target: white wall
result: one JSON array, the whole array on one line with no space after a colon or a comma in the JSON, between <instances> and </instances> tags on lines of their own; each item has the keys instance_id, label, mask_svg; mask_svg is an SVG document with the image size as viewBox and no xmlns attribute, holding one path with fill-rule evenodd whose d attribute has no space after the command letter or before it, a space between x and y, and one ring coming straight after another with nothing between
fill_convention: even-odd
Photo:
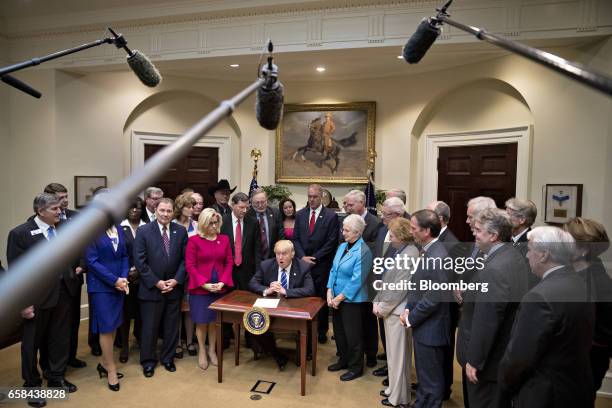
<instances>
[{"instance_id":1,"label":"white wall","mask_svg":"<svg viewBox=\"0 0 612 408\"><path fill-rule=\"evenodd\" d=\"M612 218L609 204L612 194L612 112L610 99L521 58L510 56L484 63L405 77L352 81L320 82L286 82L286 103L312 103L377 101L376 149L378 153L376 176L378 188L400 187L408 190L411 205L419 202L419 191L413 183L423 177L412 169L411 162L422 155L419 136L427 132L449 133L530 124L534 125L532 169L530 199L541 203L541 186L546 183L584 183L583 215L604 221L607 228L612 232ZM222 100L228 98L248 84L242 83L165 77L161 86L153 90L143 87L131 73L110 72L81 76L58 71L32 70L27 73L27 79L45 93L41 101L10 94L10 142L7 147L11 165L8 188L11 210L8 221L3 216L3 225L14 226L29 215L32 197L49 181L58 181L73 189L73 175L107 174L111 186L127 174L129 167L129 135L130 129L178 133ZM274 152L275 134L258 127L253 114L254 97L250 97L234 114L235 122L228 122L212 131L232 135L236 141L232 158L232 183L246 191L251 178L252 162L249 157L250 149L258 146L264 155L259 167L259 184L274 183ZM607 61L600 68L612 73L612 39L578 53L565 49L557 52L591 62ZM185 92L184 98L168 100L146 109L139 105L151 95L169 91ZM508 87L460 87L465 84L491 77L507 83ZM305 185L289 185L299 206L306 202ZM339 200L349 186L333 186L329 188ZM433 117L423 119L422 112L435 103ZM519 101L507 88L514 88L526 103ZM202 95L190 101L187 92ZM5 248L6 226L0 244Z\"/></svg>"}]
</instances>

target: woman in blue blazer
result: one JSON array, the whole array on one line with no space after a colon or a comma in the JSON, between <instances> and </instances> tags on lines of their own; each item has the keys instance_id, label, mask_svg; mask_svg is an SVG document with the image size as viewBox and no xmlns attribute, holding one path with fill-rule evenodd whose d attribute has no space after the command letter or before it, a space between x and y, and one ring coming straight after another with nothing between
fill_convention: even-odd
<instances>
[{"instance_id":1,"label":"woman in blue blazer","mask_svg":"<svg viewBox=\"0 0 612 408\"><path fill-rule=\"evenodd\" d=\"M372 269L372 253L361 237L365 227L365 221L360 215L352 214L344 218L342 231L345 241L338 248L332 266L327 286L327 303L332 311L333 324L335 339L340 356L338 361L328 367L328 371L348 370L339 377L343 381L349 381L359 377L363 374L363 363L364 347L362 339L364 329L362 319L365 303L368 299L367 277Z\"/></svg>"},{"instance_id":2,"label":"woman in blue blazer","mask_svg":"<svg viewBox=\"0 0 612 408\"><path fill-rule=\"evenodd\" d=\"M86 249L86 259L88 268L87 277L87 290L90 298L91 316L91 328L93 333L100 333L100 345L102 350L101 361L97 367L100 377L108 377L108 388L114 391L119 391L119 379L124 375L117 373L113 353L113 344L115 331L122 323L123 304L125 294L129 292L128 279L129 263L125 240L121 226L113 226Z\"/></svg>"}]
</instances>

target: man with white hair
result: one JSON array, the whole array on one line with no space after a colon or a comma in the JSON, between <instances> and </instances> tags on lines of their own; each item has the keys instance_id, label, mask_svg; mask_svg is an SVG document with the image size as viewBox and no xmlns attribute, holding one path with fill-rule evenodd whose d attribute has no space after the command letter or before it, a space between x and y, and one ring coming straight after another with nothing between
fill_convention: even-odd
<instances>
[{"instance_id":1,"label":"man with white hair","mask_svg":"<svg viewBox=\"0 0 612 408\"><path fill-rule=\"evenodd\" d=\"M591 384L592 375L589 360L594 320L592 304L585 302L586 285L570 265L574 252L574 240L570 234L558 228L546 226L534 228L528 235L528 259L532 271L541 281L524 296L519 308L509 342L499 366L500 395L497 407L501 407L520 406L532 406L537 400L537 406L572 407L593 407L593 398Z\"/></svg>"},{"instance_id":2,"label":"man with white hair","mask_svg":"<svg viewBox=\"0 0 612 408\"><path fill-rule=\"evenodd\" d=\"M512 225L512 241L515 247L526 257L527 252L527 235L536 219L537 215L537 207L532 201L519 199L515 197L506 201L505 204L506 211L510 217Z\"/></svg>"},{"instance_id":3,"label":"man with white hair","mask_svg":"<svg viewBox=\"0 0 612 408\"><path fill-rule=\"evenodd\" d=\"M528 268L522 255L508 243L511 235L511 225L508 215L502 210L489 208L479 213L473 221L473 227L476 244L485 259L483 269L477 269L472 279L472 283L478 283L480 287L488 289L467 291L464 296L464 302L457 342L457 358L465 373L467 380L467 397L471 408L487 408L493 406L498 390L497 376L499 363L508 342L518 304L528 289Z\"/></svg>"},{"instance_id":4,"label":"man with white hair","mask_svg":"<svg viewBox=\"0 0 612 408\"><path fill-rule=\"evenodd\" d=\"M375 243L381 224L379 219L367 211L365 193L359 190L352 190L345 196L346 210L348 214L355 214L361 216L364 220L366 224L365 228L362 234L362 238L373 253ZM376 316L372 312L372 301L366 302L363 308L364 314L363 318L364 322L364 349L366 356L366 363L367 367L374 367L377 363L378 339L378 325ZM340 242L345 241L340 230L339 234Z\"/></svg>"},{"instance_id":5,"label":"man with white hair","mask_svg":"<svg viewBox=\"0 0 612 408\"><path fill-rule=\"evenodd\" d=\"M406 193L403 189L395 188L393 189L387 190L385 193L385 198L388 199L393 197L397 197L398 198L402 201L404 206L406 205L407 200ZM404 211L402 215L402 217L407 219L410 220L411 216L404 208Z\"/></svg>"},{"instance_id":6,"label":"man with white hair","mask_svg":"<svg viewBox=\"0 0 612 408\"><path fill-rule=\"evenodd\" d=\"M143 222L148 223L154 221L156 218L156 208L160 200L163 198L164 194L163 190L157 187L151 186L146 189L144 195L145 207L145 211L142 212L141 218Z\"/></svg>"}]
</instances>

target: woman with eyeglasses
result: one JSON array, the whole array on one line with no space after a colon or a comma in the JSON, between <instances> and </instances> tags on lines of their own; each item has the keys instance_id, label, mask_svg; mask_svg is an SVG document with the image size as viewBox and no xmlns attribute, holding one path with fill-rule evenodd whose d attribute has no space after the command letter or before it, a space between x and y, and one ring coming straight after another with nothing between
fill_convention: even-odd
<instances>
[{"instance_id":1,"label":"woman with eyeglasses","mask_svg":"<svg viewBox=\"0 0 612 408\"><path fill-rule=\"evenodd\" d=\"M139 197L136 198L129 207L127 218L121 222L120 226L122 230L125 241L129 263L129 271L128 275L129 289L129 294L125 296L123 312L123 322L119 330L119 336L121 347L119 361L123 363L127 363L129 356L129 335L131 320L135 319L134 328L134 335L140 344L140 326L141 326L138 296L139 277L134 265L133 256L133 245L136 234L136 230L142 225L146 224L141 218L144 207L144 201Z\"/></svg>"},{"instance_id":2,"label":"woman with eyeglasses","mask_svg":"<svg viewBox=\"0 0 612 408\"><path fill-rule=\"evenodd\" d=\"M210 364L217 366L216 345L215 312L209 308L210 304L220 298L233 284L232 275L233 259L229 239L226 235L220 233L222 221L220 214L213 209L207 208L199 215L197 234L189 238L186 250L185 265L189 278L188 287L191 318L196 325L196 334L198 341L198 365L202 370L206 370ZM204 346L208 337L208 349Z\"/></svg>"}]
</instances>

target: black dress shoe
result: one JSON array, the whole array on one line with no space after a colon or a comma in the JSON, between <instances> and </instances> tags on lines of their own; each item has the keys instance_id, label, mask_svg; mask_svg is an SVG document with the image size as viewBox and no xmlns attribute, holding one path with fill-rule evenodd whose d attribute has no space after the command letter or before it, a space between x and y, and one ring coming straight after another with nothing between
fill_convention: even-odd
<instances>
[{"instance_id":1,"label":"black dress shoe","mask_svg":"<svg viewBox=\"0 0 612 408\"><path fill-rule=\"evenodd\" d=\"M168 371L170 372L174 372L176 371L176 367L174 363L172 362L168 363L163 363L164 368Z\"/></svg>"},{"instance_id":2,"label":"black dress shoe","mask_svg":"<svg viewBox=\"0 0 612 408\"><path fill-rule=\"evenodd\" d=\"M366 366L370 368L375 367L376 367L377 363L377 360L375 356L371 356L373 357L367 357L366 360Z\"/></svg>"},{"instance_id":3,"label":"black dress shoe","mask_svg":"<svg viewBox=\"0 0 612 408\"><path fill-rule=\"evenodd\" d=\"M418 383L411 383L411 389L414 391L416 391L418 387Z\"/></svg>"},{"instance_id":4,"label":"black dress shoe","mask_svg":"<svg viewBox=\"0 0 612 408\"><path fill-rule=\"evenodd\" d=\"M318 343L321 344L325 344L327 341L327 336L325 335L321 336L318 336Z\"/></svg>"},{"instance_id":5,"label":"black dress shoe","mask_svg":"<svg viewBox=\"0 0 612 408\"><path fill-rule=\"evenodd\" d=\"M143 371L144 376L148 378L153 377L154 373L154 367L145 367L144 366Z\"/></svg>"},{"instance_id":6,"label":"black dress shoe","mask_svg":"<svg viewBox=\"0 0 612 408\"><path fill-rule=\"evenodd\" d=\"M392 407L396 407L396 405L394 405L387 399L389 398L386 398L381 401L381 403L382 405Z\"/></svg>"},{"instance_id":7,"label":"black dress shoe","mask_svg":"<svg viewBox=\"0 0 612 408\"><path fill-rule=\"evenodd\" d=\"M75 358L68 362L68 365L74 368L83 368L87 366L87 364L85 361Z\"/></svg>"},{"instance_id":8,"label":"black dress shoe","mask_svg":"<svg viewBox=\"0 0 612 408\"><path fill-rule=\"evenodd\" d=\"M49 380L47 384L49 388L61 388L65 389L69 393L73 393L77 391L77 386L64 379L62 380Z\"/></svg>"},{"instance_id":9,"label":"black dress shoe","mask_svg":"<svg viewBox=\"0 0 612 408\"><path fill-rule=\"evenodd\" d=\"M362 372L358 372L348 371L346 372L340 376L340 380L343 381L349 381L353 380L362 376Z\"/></svg>"},{"instance_id":10,"label":"black dress shoe","mask_svg":"<svg viewBox=\"0 0 612 408\"><path fill-rule=\"evenodd\" d=\"M41 408L46 406L46 400L44 399L30 399L27 401L27 405L31 407L37 408Z\"/></svg>"},{"instance_id":11,"label":"black dress shoe","mask_svg":"<svg viewBox=\"0 0 612 408\"><path fill-rule=\"evenodd\" d=\"M372 373L374 376L383 377L387 377L388 375L388 366L386 365L384 366L379 368L373 371Z\"/></svg>"},{"instance_id":12,"label":"black dress shoe","mask_svg":"<svg viewBox=\"0 0 612 408\"><path fill-rule=\"evenodd\" d=\"M128 360L128 355L120 355L119 360L122 363L126 363Z\"/></svg>"},{"instance_id":13,"label":"black dress shoe","mask_svg":"<svg viewBox=\"0 0 612 408\"><path fill-rule=\"evenodd\" d=\"M388 377L386 378L382 381L382 385L386 387L390 386L389 385L389 379Z\"/></svg>"},{"instance_id":14,"label":"black dress shoe","mask_svg":"<svg viewBox=\"0 0 612 408\"><path fill-rule=\"evenodd\" d=\"M388 398L386 397L390 396L385 393L385 390L381 390L379 395L382 397Z\"/></svg>"},{"instance_id":15,"label":"black dress shoe","mask_svg":"<svg viewBox=\"0 0 612 408\"><path fill-rule=\"evenodd\" d=\"M381 353L376 356L378 360L386 360L387 358L386 353Z\"/></svg>"},{"instance_id":16,"label":"black dress shoe","mask_svg":"<svg viewBox=\"0 0 612 408\"><path fill-rule=\"evenodd\" d=\"M328 366L328 371L333 372L339 371L347 368L347 365L344 365L339 362L338 362Z\"/></svg>"},{"instance_id":17,"label":"black dress shoe","mask_svg":"<svg viewBox=\"0 0 612 408\"><path fill-rule=\"evenodd\" d=\"M91 348L91 351L92 355L97 356L101 356L102 352L100 346L95 347L95 346Z\"/></svg>"},{"instance_id":18,"label":"black dress shoe","mask_svg":"<svg viewBox=\"0 0 612 408\"><path fill-rule=\"evenodd\" d=\"M279 369L279 371L284 371L288 362L288 358L286 356L282 355L279 355L275 357L275 359Z\"/></svg>"}]
</instances>

